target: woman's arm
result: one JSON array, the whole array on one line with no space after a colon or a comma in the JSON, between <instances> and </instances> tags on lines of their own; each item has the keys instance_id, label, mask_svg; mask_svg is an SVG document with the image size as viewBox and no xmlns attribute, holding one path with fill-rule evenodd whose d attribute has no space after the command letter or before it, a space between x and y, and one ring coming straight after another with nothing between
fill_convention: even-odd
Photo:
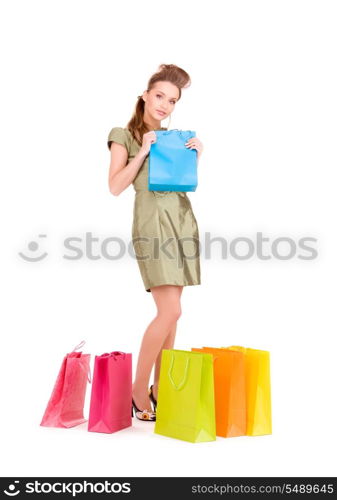
<instances>
[{"instance_id":1,"label":"woman's arm","mask_svg":"<svg viewBox=\"0 0 337 500\"><path fill-rule=\"evenodd\" d=\"M117 196L127 188L132 183L144 161L148 153L141 148L132 160L127 165L128 153L126 147L116 142L112 142L110 147L111 155L109 174L109 187L110 191L113 195Z\"/></svg>"}]
</instances>

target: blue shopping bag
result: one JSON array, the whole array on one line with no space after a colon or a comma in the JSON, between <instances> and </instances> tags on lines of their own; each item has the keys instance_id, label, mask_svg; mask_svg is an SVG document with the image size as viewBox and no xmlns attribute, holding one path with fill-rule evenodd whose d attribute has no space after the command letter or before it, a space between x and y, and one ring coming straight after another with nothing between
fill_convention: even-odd
<instances>
[{"instance_id":1,"label":"blue shopping bag","mask_svg":"<svg viewBox=\"0 0 337 500\"><path fill-rule=\"evenodd\" d=\"M190 138L195 137L195 131L172 129L173 130L155 131L157 138L156 143L151 144L149 158L148 191L195 191L198 183L197 176L197 150L188 148L184 145Z\"/></svg>"}]
</instances>

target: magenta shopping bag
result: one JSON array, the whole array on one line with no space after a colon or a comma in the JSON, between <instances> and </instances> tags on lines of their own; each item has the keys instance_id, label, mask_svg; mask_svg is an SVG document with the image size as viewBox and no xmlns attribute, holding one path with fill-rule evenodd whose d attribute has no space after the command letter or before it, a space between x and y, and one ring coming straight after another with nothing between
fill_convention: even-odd
<instances>
[{"instance_id":1,"label":"magenta shopping bag","mask_svg":"<svg viewBox=\"0 0 337 500\"><path fill-rule=\"evenodd\" d=\"M95 357L95 361L90 404L88 431L107 433L112 433L132 425L132 418L131 414L132 402L132 354L118 351L115 351Z\"/></svg>"},{"instance_id":2,"label":"magenta shopping bag","mask_svg":"<svg viewBox=\"0 0 337 500\"><path fill-rule=\"evenodd\" d=\"M87 381L91 382L90 375L90 354L82 354L82 352L75 352L79 349L86 343L83 341L75 347L73 351L65 356L58 374L55 384L40 425L43 426L69 428L80 424L86 422L83 413Z\"/></svg>"}]
</instances>

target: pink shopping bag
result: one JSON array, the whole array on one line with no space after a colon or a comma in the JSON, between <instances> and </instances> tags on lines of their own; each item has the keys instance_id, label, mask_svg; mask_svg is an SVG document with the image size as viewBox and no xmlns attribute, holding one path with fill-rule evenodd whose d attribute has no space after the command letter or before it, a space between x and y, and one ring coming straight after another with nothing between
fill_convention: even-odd
<instances>
[{"instance_id":1,"label":"pink shopping bag","mask_svg":"<svg viewBox=\"0 0 337 500\"><path fill-rule=\"evenodd\" d=\"M87 384L87 380L91 383L90 374L90 354L82 354L82 352L75 352L79 349L86 343L83 341L75 347L73 351L65 356L58 374L57 379L40 425L42 426L68 428L84 423L86 420L83 415L83 411Z\"/></svg>"},{"instance_id":2,"label":"pink shopping bag","mask_svg":"<svg viewBox=\"0 0 337 500\"><path fill-rule=\"evenodd\" d=\"M88 431L107 433L112 433L132 425L132 418L131 414L132 402L132 354L118 351L115 351L95 357L95 361L90 404Z\"/></svg>"}]
</instances>

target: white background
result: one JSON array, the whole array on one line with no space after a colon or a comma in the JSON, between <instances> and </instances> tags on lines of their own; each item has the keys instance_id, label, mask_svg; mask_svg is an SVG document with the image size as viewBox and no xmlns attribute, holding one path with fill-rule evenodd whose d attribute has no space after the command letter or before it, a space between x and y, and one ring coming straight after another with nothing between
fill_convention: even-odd
<instances>
[{"instance_id":1,"label":"white background","mask_svg":"<svg viewBox=\"0 0 337 500\"><path fill-rule=\"evenodd\" d=\"M336 423L336 235L336 3L327 1L227 1L113 2L115 1L10 1L1 3L1 158L2 270L1 417L2 475L78 476L322 476L335 475ZM86 432L86 424L72 429L53 429L39 426L64 355L83 339L87 341L84 350L94 355L113 350L132 352L134 371L142 335L157 311L151 294L145 291L136 260L129 254L118 260L88 258L84 237L87 232L97 239L92 252L99 256L103 240L116 236L130 244L134 193L132 185L118 197L111 196L108 187L109 152L105 141L112 126L126 126L137 100L160 63L175 63L191 74L192 86L184 91L172 117L170 128L194 129L205 148L199 164L199 186L189 195L200 230L202 285L184 288L175 348L188 350L204 345L243 345L271 351L273 435L260 437L220 438L213 442L193 444L153 434L154 423L134 421L132 427L111 435ZM292 260L221 257L218 244L214 244L212 259L206 259L202 248L206 231L230 242L238 236L256 240L257 231L269 239L264 252L270 254L270 243L279 237L291 237L298 247ZM317 259L301 260L298 240L303 237L316 237ZM65 260L64 238L77 237L84 254L80 260ZM25 262L18 253L35 256L47 252L46 258L37 263ZM38 250L29 252L28 245L33 240L39 244ZM88 416L89 384L84 415Z\"/></svg>"}]
</instances>

